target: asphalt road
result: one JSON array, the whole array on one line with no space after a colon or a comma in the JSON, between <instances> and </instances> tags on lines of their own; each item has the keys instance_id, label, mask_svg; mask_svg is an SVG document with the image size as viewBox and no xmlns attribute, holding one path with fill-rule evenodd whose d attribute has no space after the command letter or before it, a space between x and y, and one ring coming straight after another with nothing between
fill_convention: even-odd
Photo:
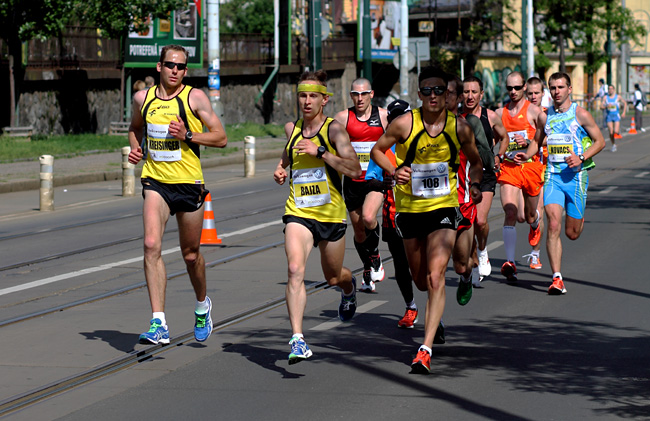
<instances>
[{"instance_id":1,"label":"asphalt road","mask_svg":"<svg viewBox=\"0 0 650 421\"><path fill-rule=\"evenodd\" d=\"M616 154L606 150L596 157L597 168L591 172L585 231L575 243L563 237L566 296L547 296L551 275L544 247L541 271L529 270L519 258L519 284L507 285L497 271L505 259L501 239L502 213L497 195L491 213L490 258L494 271L464 308L454 302L457 279L450 264L447 274L446 344L434 347L431 376L409 375L410 363L423 336L423 323L408 331L395 327L405 308L393 277L392 263L385 264L387 275L374 294L359 294L359 312L350 323L341 324L336 317L339 292L318 287L308 298L304 334L315 355L306 362L288 366L290 327L282 301L286 277L281 218L288 188L275 185L270 177L277 160L259 162L255 178L243 179L243 164L207 169L222 247L203 247L208 264L208 293L214 302L213 319L220 327L204 345L188 338L168 346L162 353L7 414L7 419L54 419L81 420L210 418L283 420L293 416L317 420L422 418L443 419L647 419L650 415L650 328L650 287L643 262L650 220L650 135L625 136ZM38 191L1 194L0 239L3 249L0 265L0 405L16 397L150 348L136 343L138 335L147 328L150 311L141 266L141 197L122 198L119 180L58 188L56 212L37 212ZM163 247L168 273L167 317L173 338L192 332L193 296L177 246L174 220L170 220ZM310 287L322 281L317 250L311 255L306 281ZM348 229L345 264L354 270L361 267ZM526 225L518 228L517 257L529 253ZM423 309L427 296L416 292L416 303ZM101 298L120 288L126 292Z\"/></svg>"}]
</instances>

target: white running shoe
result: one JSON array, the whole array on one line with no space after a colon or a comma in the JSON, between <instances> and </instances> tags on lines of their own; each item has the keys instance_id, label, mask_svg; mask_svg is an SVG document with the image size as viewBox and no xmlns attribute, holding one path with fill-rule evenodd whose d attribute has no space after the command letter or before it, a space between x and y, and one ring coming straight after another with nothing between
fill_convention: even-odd
<instances>
[{"instance_id":1,"label":"white running shoe","mask_svg":"<svg viewBox=\"0 0 650 421\"><path fill-rule=\"evenodd\" d=\"M480 253L478 256L479 264L478 268L479 272L480 277L486 277L490 275L492 269L487 253L487 251L482 257Z\"/></svg>"},{"instance_id":2,"label":"white running shoe","mask_svg":"<svg viewBox=\"0 0 650 421\"><path fill-rule=\"evenodd\" d=\"M611 150L611 152L617 152L617 147L616 145L612 145Z\"/></svg>"},{"instance_id":3,"label":"white running shoe","mask_svg":"<svg viewBox=\"0 0 650 421\"><path fill-rule=\"evenodd\" d=\"M483 278L484 277L480 276L478 267L474 267L471 274L471 278L470 278L474 288L483 288L481 282Z\"/></svg>"},{"instance_id":4,"label":"white running shoe","mask_svg":"<svg viewBox=\"0 0 650 421\"><path fill-rule=\"evenodd\" d=\"M370 256L371 266L371 277L372 281L377 282L382 282L385 276L385 273L381 259L379 254L374 256Z\"/></svg>"}]
</instances>

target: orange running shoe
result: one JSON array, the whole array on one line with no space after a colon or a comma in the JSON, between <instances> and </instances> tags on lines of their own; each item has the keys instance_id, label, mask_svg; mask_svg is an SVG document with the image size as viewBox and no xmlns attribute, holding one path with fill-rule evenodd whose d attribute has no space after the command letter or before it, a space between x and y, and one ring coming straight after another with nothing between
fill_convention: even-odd
<instances>
[{"instance_id":1,"label":"orange running shoe","mask_svg":"<svg viewBox=\"0 0 650 421\"><path fill-rule=\"evenodd\" d=\"M528 238L529 244L533 247L537 246L539 243L542 235L541 230L539 225L538 223L537 229L533 229L531 224Z\"/></svg>"},{"instance_id":2,"label":"orange running shoe","mask_svg":"<svg viewBox=\"0 0 650 421\"><path fill-rule=\"evenodd\" d=\"M559 295L564 294L567 292L562 279L559 277L554 277L551 285L548 290L548 294L551 295Z\"/></svg>"},{"instance_id":3,"label":"orange running shoe","mask_svg":"<svg viewBox=\"0 0 650 421\"><path fill-rule=\"evenodd\" d=\"M532 253L527 255L521 256L524 258L528 258L527 263L528 263L530 268L533 269L538 270L542 268L542 265L539 256Z\"/></svg>"},{"instance_id":4,"label":"orange running shoe","mask_svg":"<svg viewBox=\"0 0 650 421\"><path fill-rule=\"evenodd\" d=\"M402 319L398 322L398 327L403 328L414 328L414 324L418 321L418 310L416 309L407 308L405 314Z\"/></svg>"},{"instance_id":5,"label":"orange running shoe","mask_svg":"<svg viewBox=\"0 0 650 421\"><path fill-rule=\"evenodd\" d=\"M417 354L416 358L413 361L411 365L411 373L418 374L430 374L430 360L431 358L430 353L423 349L420 349Z\"/></svg>"},{"instance_id":6,"label":"orange running shoe","mask_svg":"<svg viewBox=\"0 0 650 421\"><path fill-rule=\"evenodd\" d=\"M622 139L622 136L618 133L614 133L614 139Z\"/></svg>"},{"instance_id":7,"label":"orange running shoe","mask_svg":"<svg viewBox=\"0 0 650 421\"><path fill-rule=\"evenodd\" d=\"M517 282L517 272L516 265L513 263L515 262L507 261L502 265L501 271L502 275L506 277L507 281L507 282L512 283Z\"/></svg>"}]
</instances>

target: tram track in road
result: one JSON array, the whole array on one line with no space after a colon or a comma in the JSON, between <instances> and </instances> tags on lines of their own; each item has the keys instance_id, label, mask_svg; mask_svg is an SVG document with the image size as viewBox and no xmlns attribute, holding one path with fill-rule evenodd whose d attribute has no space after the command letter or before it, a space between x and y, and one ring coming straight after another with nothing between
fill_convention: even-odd
<instances>
[{"instance_id":1,"label":"tram track in road","mask_svg":"<svg viewBox=\"0 0 650 421\"><path fill-rule=\"evenodd\" d=\"M41 263L52 260L86 253L92 251L108 248L113 246L143 239L143 235L128 237L100 244L45 256L25 261L13 263L5 266L0 266L0 272ZM16 239L30 235L35 235L47 233L69 229L73 229L101 223L112 222L119 220L136 216L141 217L141 213L137 214L130 214L112 218L107 218L59 227L35 231L29 234L9 236L0 238L0 241ZM231 216L215 219L216 224L252 216L284 208L284 204L256 209ZM166 230L166 234L177 232L178 228L171 228Z\"/></svg>"},{"instance_id":2,"label":"tram track in road","mask_svg":"<svg viewBox=\"0 0 650 421\"><path fill-rule=\"evenodd\" d=\"M162 354L194 341L194 331L190 330L175 337L166 345L154 345L144 350L133 350L126 355L104 363L75 375L70 376L43 386L12 397L0 402L0 417L16 412L51 397L61 394L88 383L125 370L136 365L150 360ZM217 321L213 322L213 333L217 332L286 304L286 299L283 295ZM323 280L305 287L308 296L329 288L327 281ZM225 263L227 259L233 260L240 257L232 256L208 264L214 266ZM281 241L263 246L257 249L276 247L285 242ZM356 275L361 275L363 268L357 268L351 272ZM391 261L393 257L389 255L382 259L385 264ZM183 272L171 276L180 276L186 272ZM0 327L9 323L1 322ZM252 250L241 254L247 253L252 254ZM119 294L127 291L115 292ZM141 288L144 284L136 287Z\"/></svg>"}]
</instances>

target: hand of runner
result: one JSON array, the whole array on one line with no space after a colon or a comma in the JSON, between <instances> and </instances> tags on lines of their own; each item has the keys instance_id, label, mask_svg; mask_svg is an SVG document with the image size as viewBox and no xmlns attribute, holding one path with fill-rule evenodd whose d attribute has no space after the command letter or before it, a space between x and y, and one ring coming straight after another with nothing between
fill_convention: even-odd
<instances>
[{"instance_id":1,"label":"hand of runner","mask_svg":"<svg viewBox=\"0 0 650 421\"><path fill-rule=\"evenodd\" d=\"M185 134L187 131L184 124L179 116L177 114L177 120L171 120L170 122L168 131L170 135L179 140L185 140Z\"/></svg>"},{"instance_id":2,"label":"hand of runner","mask_svg":"<svg viewBox=\"0 0 650 421\"><path fill-rule=\"evenodd\" d=\"M475 186L471 186L470 189L470 196L474 204L477 205L482 201L482 193L479 187Z\"/></svg>"},{"instance_id":3,"label":"hand of runner","mask_svg":"<svg viewBox=\"0 0 650 421\"><path fill-rule=\"evenodd\" d=\"M317 156L318 151L318 147L310 140L302 139L292 148L300 154L308 154L313 156Z\"/></svg>"},{"instance_id":4,"label":"hand of runner","mask_svg":"<svg viewBox=\"0 0 650 421\"><path fill-rule=\"evenodd\" d=\"M524 163L529 159L524 152L520 152L516 154L514 158L514 162L520 165Z\"/></svg>"},{"instance_id":5,"label":"hand of runner","mask_svg":"<svg viewBox=\"0 0 650 421\"><path fill-rule=\"evenodd\" d=\"M393 176L396 182L396 184L402 185L406 184L410 181L411 177L412 169L409 167L404 166L399 168L394 172Z\"/></svg>"},{"instance_id":6,"label":"hand of runner","mask_svg":"<svg viewBox=\"0 0 650 421\"><path fill-rule=\"evenodd\" d=\"M142 148L138 146L135 150L133 149L129 152L128 159L129 163L134 164L134 165L138 164L143 157L143 153Z\"/></svg>"},{"instance_id":7,"label":"hand of runner","mask_svg":"<svg viewBox=\"0 0 650 421\"><path fill-rule=\"evenodd\" d=\"M527 146L528 142L526 138L519 134L515 134L513 137L514 141L520 146Z\"/></svg>"},{"instance_id":8,"label":"hand of runner","mask_svg":"<svg viewBox=\"0 0 650 421\"><path fill-rule=\"evenodd\" d=\"M582 162L579 157L576 154L573 153L565 158L565 161L571 169L577 167L582 164Z\"/></svg>"},{"instance_id":9,"label":"hand of runner","mask_svg":"<svg viewBox=\"0 0 650 421\"><path fill-rule=\"evenodd\" d=\"M274 172L273 176L276 183L280 185L283 185L288 175L285 169L280 166L278 166Z\"/></svg>"}]
</instances>

